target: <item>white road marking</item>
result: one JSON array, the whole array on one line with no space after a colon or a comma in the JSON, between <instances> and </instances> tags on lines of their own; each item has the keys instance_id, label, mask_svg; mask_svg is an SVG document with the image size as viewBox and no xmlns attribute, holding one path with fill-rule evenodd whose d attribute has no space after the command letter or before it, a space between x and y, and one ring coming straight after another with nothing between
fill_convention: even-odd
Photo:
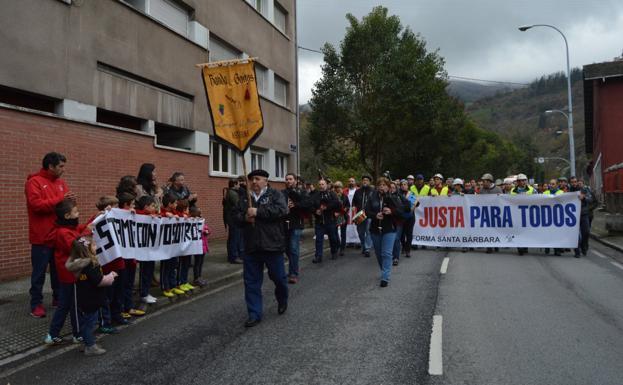
<instances>
[{"instance_id":1,"label":"white road marking","mask_svg":"<svg viewBox=\"0 0 623 385\"><path fill-rule=\"evenodd\" d=\"M432 332L431 336L429 358L429 369L428 371L430 375L442 375L443 373L442 341L442 325L443 319L441 315L433 315L433 321Z\"/></svg>"},{"instance_id":2,"label":"white road marking","mask_svg":"<svg viewBox=\"0 0 623 385\"><path fill-rule=\"evenodd\" d=\"M447 272L449 261L449 257L445 257L442 263L440 271L441 274L446 274Z\"/></svg>"},{"instance_id":3,"label":"white road marking","mask_svg":"<svg viewBox=\"0 0 623 385\"><path fill-rule=\"evenodd\" d=\"M612 265L622 270L623 270L623 265L617 262L610 262Z\"/></svg>"},{"instance_id":4,"label":"white road marking","mask_svg":"<svg viewBox=\"0 0 623 385\"><path fill-rule=\"evenodd\" d=\"M592 252L593 253L599 257L604 259L608 259L609 257L600 252L596 250L591 250Z\"/></svg>"}]
</instances>

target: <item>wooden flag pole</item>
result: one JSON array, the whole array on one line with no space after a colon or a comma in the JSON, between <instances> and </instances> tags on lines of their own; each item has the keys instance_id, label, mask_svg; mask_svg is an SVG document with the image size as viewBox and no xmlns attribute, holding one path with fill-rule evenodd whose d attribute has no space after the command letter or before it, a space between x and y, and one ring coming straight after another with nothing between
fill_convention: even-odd
<instances>
[{"instance_id":1,"label":"wooden flag pole","mask_svg":"<svg viewBox=\"0 0 623 385\"><path fill-rule=\"evenodd\" d=\"M211 67L220 66L231 65L236 64L242 62L254 61L258 58L256 57L248 57L250 58L237 59L227 60L212 62L197 64L196 63L196 67L202 68L203 67Z\"/></svg>"},{"instance_id":2,"label":"wooden flag pole","mask_svg":"<svg viewBox=\"0 0 623 385\"><path fill-rule=\"evenodd\" d=\"M242 152L243 173L244 173L245 182L247 187L246 190L247 190L248 206L250 209L252 206L251 196L250 185L248 178L247 163L246 158Z\"/></svg>"}]
</instances>

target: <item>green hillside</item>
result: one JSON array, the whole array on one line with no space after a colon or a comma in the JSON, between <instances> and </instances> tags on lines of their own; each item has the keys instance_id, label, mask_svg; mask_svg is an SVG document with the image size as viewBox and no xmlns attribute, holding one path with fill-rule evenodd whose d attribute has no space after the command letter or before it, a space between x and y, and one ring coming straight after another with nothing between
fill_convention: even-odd
<instances>
[{"instance_id":1,"label":"green hillside","mask_svg":"<svg viewBox=\"0 0 623 385\"><path fill-rule=\"evenodd\" d=\"M544 114L546 110L567 110L567 96L566 76L561 72L537 79L527 87L481 99L467 105L465 110L479 127L495 132L510 140L531 157L557 157L569 159L567 121L563 115L558 113ZM578 175L584 175L588 161L585 154L583 93L581 69L573 69L572 75L573 109L574 132L576 155L576 167ZM540 180L568 173L567 165L564 161L552 160L531 170L516 170L520 172L530 172Z\"/></svg>"}]
</instances>

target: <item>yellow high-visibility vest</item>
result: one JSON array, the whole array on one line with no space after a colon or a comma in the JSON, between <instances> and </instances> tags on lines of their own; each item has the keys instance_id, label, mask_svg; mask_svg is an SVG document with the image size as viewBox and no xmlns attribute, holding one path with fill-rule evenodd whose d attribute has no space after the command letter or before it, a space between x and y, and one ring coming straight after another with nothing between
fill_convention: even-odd
<instances>
[{"instance_id":1,"label":"yellow high-visibility vest","mask_svg":"<svg viewBox=\"0 0 623 385\"><path fill-rule=\"evenodd\" d=\"M524 193L531 196L534 192L535 191L533 187L528 185L528 190ZM511 195L517 195L516 188L518 187L516 187L511 190Z\"/></svg>"},{"instance_id":2,"label":"yellow high-visibility vest","mask_svg":"<svg viewBox=\"0 0 623 385\"><path fill-rule=\"evenodd\" d=\"M430 192L430 187L428 184L424 184L420 190L418 192L416 185L412 185L409 190L417 196L420 197L424 196L428 196Z\"/></svg>"},{"instance_id":3,"label":"yellow high-visibility vest","mask_svg":"<svg viewBox=\"0 0 623 385\"><path fill-rule=\"evenodd\" d=\"M441 191L442 192L438 192L436 188L434 187L430 189L430 195L433 196L448 196L448 193L449 191L447 186L444 186Z\"/></svg>"},{"instance_id":4,"label":"yellow high-visibility vest","mask_svg":"<svg viewBox=\"0 0 623 385\"><path fill-rule=\"evenodd\" d=\"M564 193L564 191L559 189L560 190L558 190L553 194L556 195L560 195ZM545 191L542 193L545 195L551 195L551 191L549 189Z\"/></svg>"}]
</instances>

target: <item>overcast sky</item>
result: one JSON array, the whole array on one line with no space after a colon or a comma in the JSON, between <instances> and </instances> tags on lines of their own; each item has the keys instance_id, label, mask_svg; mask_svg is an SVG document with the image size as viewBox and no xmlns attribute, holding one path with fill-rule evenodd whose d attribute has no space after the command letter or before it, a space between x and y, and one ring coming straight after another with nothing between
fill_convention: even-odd
<instances>
[{"instance_id":1,"label":"overcast sky","mask_svg":"<svg viewBox=\"0 0 623 385\"><path fill-rule=\"evenodd\" d=\"M326 41L338 46L345 33L346 23L345 14L349 12L360 18L369 13L374 6L382 5L388 8L390 13L399 16L404 27L408 26L425 39L429 50L439 49L440 55L445 58L448 75L526 83L544 74L566 70L564 43L561 36L554 29L539 27L523 32L518 31L517 26L529 24L552 24L562 30L569 42L571 67L577 67L596 62L609 61L623 53L623 0L387 0L383 1L359 0L297 0L299 45L318 50ZM322 55L299 50L300 88L300 103L306 103L311 96L311 89L321 74Z\"/></svg>"}]
</instances>

